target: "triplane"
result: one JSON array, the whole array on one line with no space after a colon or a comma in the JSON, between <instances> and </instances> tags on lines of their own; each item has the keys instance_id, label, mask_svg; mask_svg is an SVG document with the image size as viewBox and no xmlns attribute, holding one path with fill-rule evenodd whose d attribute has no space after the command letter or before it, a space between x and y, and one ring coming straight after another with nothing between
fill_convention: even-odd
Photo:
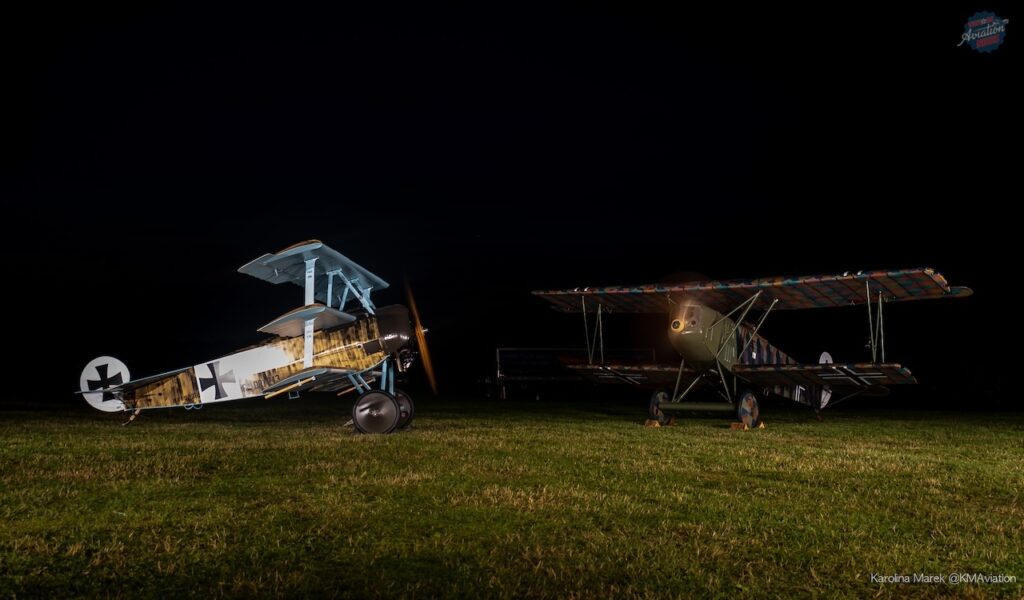
<instances>
[{"instance_id":1,"label":"triplane","mask_svg":"<svg viewBox=\"0 0 1024 600\"><path fill-rule=\"evenodd\" d=\"M760 421L758 395L774 394L808 405L817 412L853 396L887 393L887 385L917 383L907 368L886 360L883 308L887 302L945 298L961 298L973 294L968 287L950 287L943 276L930 268L863 272L853 274L718 281L698 281L682 284L592 288L532 292L562 311L583 313L588 363L567 366L598 382L623 383L655 389L649 404L649 418L664 425L676 410L732 410L747 427L757 427ZM801 364L768 342L758 333L771 311L859 305L867 305L871 363L834 363L828 352L822 353L818 364ZM663 314L668 317L668 337L681 358L679 364L606 364L604 359L602 314L610 312ZM705 386L713 387L725 402L710 403L686 402L691 392ZM595 315L592 327L588 314Z\"/></svg>"},{"instance_id":2,"label":"triplane","mask_svg":"<svg viewBox=\"0 0 1024 600\"><path fill-rule=\"evenodd\" d=\"M211 361L132 381L124 362L104 355L89 362L80 376L81 393L88 403L101 411L131 411L130 424L144 409L178 407L195 409L207 404L258 397L271 398L286 394L291 399L306 391L346 393L354 391L360 393L353 408L353 425L362 433L387 433L410 425L415 413L411 396L395 387L396 372L405 372L419 355L436 394L436 384L415 302L407 287L409 307L398 305L375 307L370 293L389 287L385 281L316 239L299 243L274 254L265 254L241 267L238 271L275 284L290 282L304 287L304 305L282 315L258 329L274 338Z\"/></svg>"}]
</instances>

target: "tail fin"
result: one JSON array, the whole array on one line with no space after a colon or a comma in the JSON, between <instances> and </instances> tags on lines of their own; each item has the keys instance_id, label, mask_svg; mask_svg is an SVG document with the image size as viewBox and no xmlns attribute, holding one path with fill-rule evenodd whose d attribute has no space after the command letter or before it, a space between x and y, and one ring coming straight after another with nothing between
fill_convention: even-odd
<instances>
[{"instance_id":1,"label":"tail fin","mask_svg":"<svg viewBox=\"0 0 1024 600\"><path fill-rule=\"evenodd\" d=\"M113 393L100 391L110 389L130 381L130 375L127 367L123 362L115 358L107 356L100 356L89 362L82 372L80 379L80 389L84 398L93 407L104 412L117 412L125 410L123 402Z\"/></svg>"}]
</instances>

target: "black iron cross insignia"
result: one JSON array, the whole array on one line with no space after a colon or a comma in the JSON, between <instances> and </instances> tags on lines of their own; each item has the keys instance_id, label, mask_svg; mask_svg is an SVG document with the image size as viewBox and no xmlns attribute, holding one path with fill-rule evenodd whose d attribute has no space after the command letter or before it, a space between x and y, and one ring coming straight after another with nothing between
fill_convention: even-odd
<instances>
[{"instance_id":1,"label":"black iron cross insignia","mask_svg":"<svg viewBox=\"0 0 1024 600\"><path fill-rule=\"evenodd\" d=\"M106 389L123 383L122 373L116 373L113 377L108 376L108 370L109 364L102 364L95 366L99 376L99 380L87 380L87 385L89 390L95 390ZM101 401L109 401L115 399L114 394L105 391Z\"/></svg>"},{"instance_id":2,"label":"black iron cross insignia","mask_svg":"<svg viewBox=\"0 0 1024 600\"><path fill-rule=\"evenodd\" d=\"M218 373L218 362L212 362L207 365L212 377L199 379L202 392L212 386L215 387L215 399L220 399L226 396L222 383L237 383L232 370L222 375Z\"/></svg>"}]
</instances>

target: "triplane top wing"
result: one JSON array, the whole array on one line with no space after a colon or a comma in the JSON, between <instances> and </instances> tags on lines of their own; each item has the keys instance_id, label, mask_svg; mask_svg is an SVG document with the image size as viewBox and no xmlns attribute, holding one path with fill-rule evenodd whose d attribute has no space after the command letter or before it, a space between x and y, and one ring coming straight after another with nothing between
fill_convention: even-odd
<instances>
[{"instance_id":1,"label":"triplane top wing","mask_svg":"<svg viewBox=\"0 0 1024 600\"><path fill-rule=\"evenodd\" d=\"M237 271L274 284L289 282L315 291L314 297L306 300L307 305L316 301L329 307L334 306L343 307L349 298L360 299L372 292L387 288L387 282L340 253L317 240L308 240L289 247L274 254L267 253L240 267ZM315 261L312 286L307 283L307 266L311 260Z\"/></svg>"},{"instance_id":2,"label":"triplane top wing","mask_svg":"<svg viewBox=\"0 0 1024 600\"><path fill-rule=\"evenodd\" d=\"M753 309L766 310L774 304L774 310L790 310L855 305L877 300L879 292L886 302L970 296L973 290L966 287L951 287L942 275L930 268L861 272L850 274L691 282L683 284L622 287L579 288L568 290L534 291L533 294L550 302L559 310L566 312L594 311L600 303L605 311L666 314L682 300L688 297L719 311L726 311L761 291Z\"/></svg>"}]
</instances>

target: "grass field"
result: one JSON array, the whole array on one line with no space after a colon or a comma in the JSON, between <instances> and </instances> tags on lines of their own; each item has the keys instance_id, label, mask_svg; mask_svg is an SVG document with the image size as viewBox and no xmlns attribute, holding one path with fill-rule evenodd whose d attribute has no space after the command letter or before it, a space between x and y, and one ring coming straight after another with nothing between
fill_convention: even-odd
<instances>
[{"instance_id":1,"label":"grass field","mask_svg":"<svg viewBox=\"0 0 1024 600\"><path fill-rule=\"evenodd\" d=\"M721 418L687 418L672 428L644 429L641 407L420 401L414 430L387 436L358 436L345 426L348 404L302 400L146 414L131 427L119 427L119 417L81 410L0 413L0 596L261 596L716 597L1023 596L1024 584L1024 414L934 414L833 412L820 424L799 410L766 415L767 430L731 432ZM961 573L1016 575L1017 583L944 585L874 583L870 574Z\"/></svg>"}]
</instances>

